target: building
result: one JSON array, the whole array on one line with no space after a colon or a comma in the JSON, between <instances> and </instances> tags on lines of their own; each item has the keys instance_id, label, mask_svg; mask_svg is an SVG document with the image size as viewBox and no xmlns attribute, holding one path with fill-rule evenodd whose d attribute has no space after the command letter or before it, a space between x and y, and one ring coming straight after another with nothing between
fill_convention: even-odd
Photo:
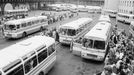
<instances>
[{"instance_id":1,"label":"building","mask_svg":"<svg viewBox=\"0 0 134 75\"><path fill-rule=\"evenodd\" d=\"M134 0L119 0L118 11L118 13L133 14L134 14Z\"/></svg>"},{"instance_id":2,"label":"building","mask_svg":"<svg viewBox=\"0 0 134 75\"><path fill-rule=\"evenodd\" d=\"M105 2L104 7L104 9L108 10L112 10L117 11L118 9L119 0L105 0L104 4Z\"/></svg>"},{"instance_id":3,"label":"building","mask_svg":"<svg viewBox=\"0 0 134 75\"><path fill-rule=\"evenodd\" d=\"M104 5L104 0L57 0L57 3L61 2L60 3L62 2L63 3L69 3L81 5L91 5L100 6Z\"/></svg>"}]
</instances>

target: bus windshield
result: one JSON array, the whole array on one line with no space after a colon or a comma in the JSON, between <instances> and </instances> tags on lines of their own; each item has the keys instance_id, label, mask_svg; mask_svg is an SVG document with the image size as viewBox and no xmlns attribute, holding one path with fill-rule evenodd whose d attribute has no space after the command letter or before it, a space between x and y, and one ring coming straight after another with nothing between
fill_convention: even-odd
<instances>
[{"instance_id":1,"label":"bus windshield","mask_svg":"<svg viewBox=\"0 0 134 75\"><path fill-rule=\"evenodd\" d=\"M97 49L105 49L105 41L101 41L95 40L94 43L94 48Z\"/></svg>"},{"instance_id":2,"label":"bus windshield","mask_svg":"<svg viewBox=\"0 0 134 75\"><path fill-rule=\"evenodd\" d=\"M14 25L5 25L5 30L16 30L16 26Z\"/></svg>"},{"instance_id":3,"label":"bus windshield","mask_svg":"<svg viewBox=\"0 0 134 75\"><path fill-rule=\"evenodd\" d=\"M93 47L93 40L84 38L82 41L82 44L84 47L91 48Z\"/></svg>"},{"instance_id":4,"label":"bus windshield","mask_svg":"<svg viewBox=\"0 0 134 75\"><path fill-rule=\"evenodd\" d=\"M102 41L89 39L84 38L82 41L82 45L87 48L102 49L105 49L105 41Z\"/></svg>"},{"instance_id":5,"label":"bus windshield","mask_svg":"<svg viewBox=\"0 0 134 75\"><path fill-rule=\"evenodd\" d=\"M75 36L76 34L76 30L72 29L60 29L61 36L62 35Z\"/></svg>"}]
</instances>

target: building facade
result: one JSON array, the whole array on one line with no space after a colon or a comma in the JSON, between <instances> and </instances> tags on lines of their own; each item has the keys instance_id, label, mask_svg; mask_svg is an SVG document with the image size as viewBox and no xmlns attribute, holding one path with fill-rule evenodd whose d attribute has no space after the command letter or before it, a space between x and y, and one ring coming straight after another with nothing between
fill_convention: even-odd
<instances>
[{"instance_id":1,"label":"building facade","mask_svg":"<svg viewBox=\"0 0 134 75\"><path fill-rule=\"evenodd\" d=\"M104 5L104 9L106 10L110 10L117 11L118 9L119 0L105 0Z\"/></svg>"},{"instance_id":2,"label":"building facade","mask_svg":"<svg viewBox=\"0 0 134 75\"><path fill-rule=\"evenodd\" d=\"M118 13L133 14L134 14L134 0L119 0Z\"/></svg>"},{"instance_id":3,"label":"building facade","mask_svg":"<svg viewBox=\"0 0 134 75\"><path fill-rule=\"evenodd\" d=\"M63 3L69 3L81 5L91 5L100 6L104 5L104 0L57 0L57 3L60 3L58 2Z\"/></svg>"}]
</instances>

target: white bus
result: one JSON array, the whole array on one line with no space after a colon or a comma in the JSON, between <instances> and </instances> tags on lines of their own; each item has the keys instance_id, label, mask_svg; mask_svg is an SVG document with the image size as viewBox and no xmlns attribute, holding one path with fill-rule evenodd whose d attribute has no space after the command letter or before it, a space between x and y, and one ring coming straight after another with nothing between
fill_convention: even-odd
<instances>
[{"instance_id":1,"label":"white bus","mask_svg":"<svg viewBox=\"0 0 134 75\"><path fill-rule=\"evenodd\" d=\"M59 32L60 38L60 42L66 44L70 44L72 40L74 40L82 35L85 31L86 30L89 28L90 24L92 21L92 19L90 18L80 18L76 20L65 24L60 26L59 29L60 34Z\"/></svg>"},{"instance_id":2,"label":"white bus","mask_svg":"<svg viewBox=\"0 0 134 75\"><path fill-rule=\"evenodd\" d=\"M0 64L0 75L45 75L54 65L56 61L56 55L55 44L55 40L53 38L45 36L35 36L33 37L32 37L20 42L5 48L0 51L0 57L1 61Z\"/></svg>"},{"instance_id":3,"label":"white bus","mask_svg":"<svg viewBox=\"0 0 134 75\"><path fill-rule=\"evenodd\" d=\"M102 21L111 22L111 21L108 15L102 15L99 17L99 21Z\"/></svg>"},{"instance_id":4,"label":"white bus","mask_svg":"<svg viewBox=\"0 0 134 75\"><path fill-rule=\"evenodd\" d=\"M134 38L134 21L132 21L129 27L129 28L130 35L131 33Z\"/></svg>"},{"instance_id":5,"label":"white bus","mask_svg":"<svg viewBox=\"0 0 134 75\"><path fill-rule=\"evenodd\" d=\"M113 18L116 18L117 14L117 11L115 10L103 10L105 14L106 14Z\"/></svg>"},{"instance_id":6,"label":"white bus","mask_svg":"<svg viewBox=\"0 0 134 75\"><path fill-rule=\"evenodd\" d=\"M4 14L5 17L10 18L16 18L16 19L20 17L23 18L25 18L25 16L28 16L28 10L26 9L18 9L14 10L6 10Z\"/></svg>"},{"instance_id":7,"label":"white bus","mask_svg":"<svg viewBox=\"0 0 134 75\"><path fill-rule=\"evenodd\" d=\"M47 17L45 16L38 16L36 17L31 17L22 19L7 21L4 25L4 33L6 38L18 38L27 36L27 35L40 30L41 32L43 29L44 28L48 25Z\"/></svg>"},{"instance_id":8,"label":"white bus","mask_svg":"<svg viewBox=\"0 0 134 75\"><path fill-rule=\"evenodd\" d=\"M86 6L87 9L89 13L101 13L101 10L102 8L98 6Z\"/></svg>"},{"instance_id":9,"label":"white bus","mask_svg":"<svg viewBox=\"0 0 134 75\"><path fill-rule=\"evenodd\" d=\"M98 23L87 33L79 39L73 42L73 43L70 49L71 49L73 54L75 55L79 55L83 58L96 60L101 61L103 61L104 60L106 55L108 51L108 43L111 33L111 23L107 22L100 22Z\"/></svg>"},{"instance_id":10,"label":"white bus","mask_svg":"<svg viewBox=\"0 0 134 75\"><path fill-rule=\"evenodd\" d=\"M132 23L130 22L134 20L134 15L130 14L128 14L118 13L117 20L118 21L120 21L126 23Z\"/></svg>"}]
</instances>

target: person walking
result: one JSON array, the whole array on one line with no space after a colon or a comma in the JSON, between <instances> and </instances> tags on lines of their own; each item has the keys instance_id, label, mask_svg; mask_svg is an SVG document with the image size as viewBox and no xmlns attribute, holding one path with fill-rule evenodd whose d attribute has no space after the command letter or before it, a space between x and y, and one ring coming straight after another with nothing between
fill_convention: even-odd
<instances>
[{"instance_id":1,"label":"person walking","mask_svg":"<svg viewBox=\"0 0 134 75\"><path fill-rule=\"evenodd\" d=\"M55 39L56 43L57 45L59 41L59 34L56 29L56 27L53 31L53 38Z\"/></svg>"}]
</instances>

